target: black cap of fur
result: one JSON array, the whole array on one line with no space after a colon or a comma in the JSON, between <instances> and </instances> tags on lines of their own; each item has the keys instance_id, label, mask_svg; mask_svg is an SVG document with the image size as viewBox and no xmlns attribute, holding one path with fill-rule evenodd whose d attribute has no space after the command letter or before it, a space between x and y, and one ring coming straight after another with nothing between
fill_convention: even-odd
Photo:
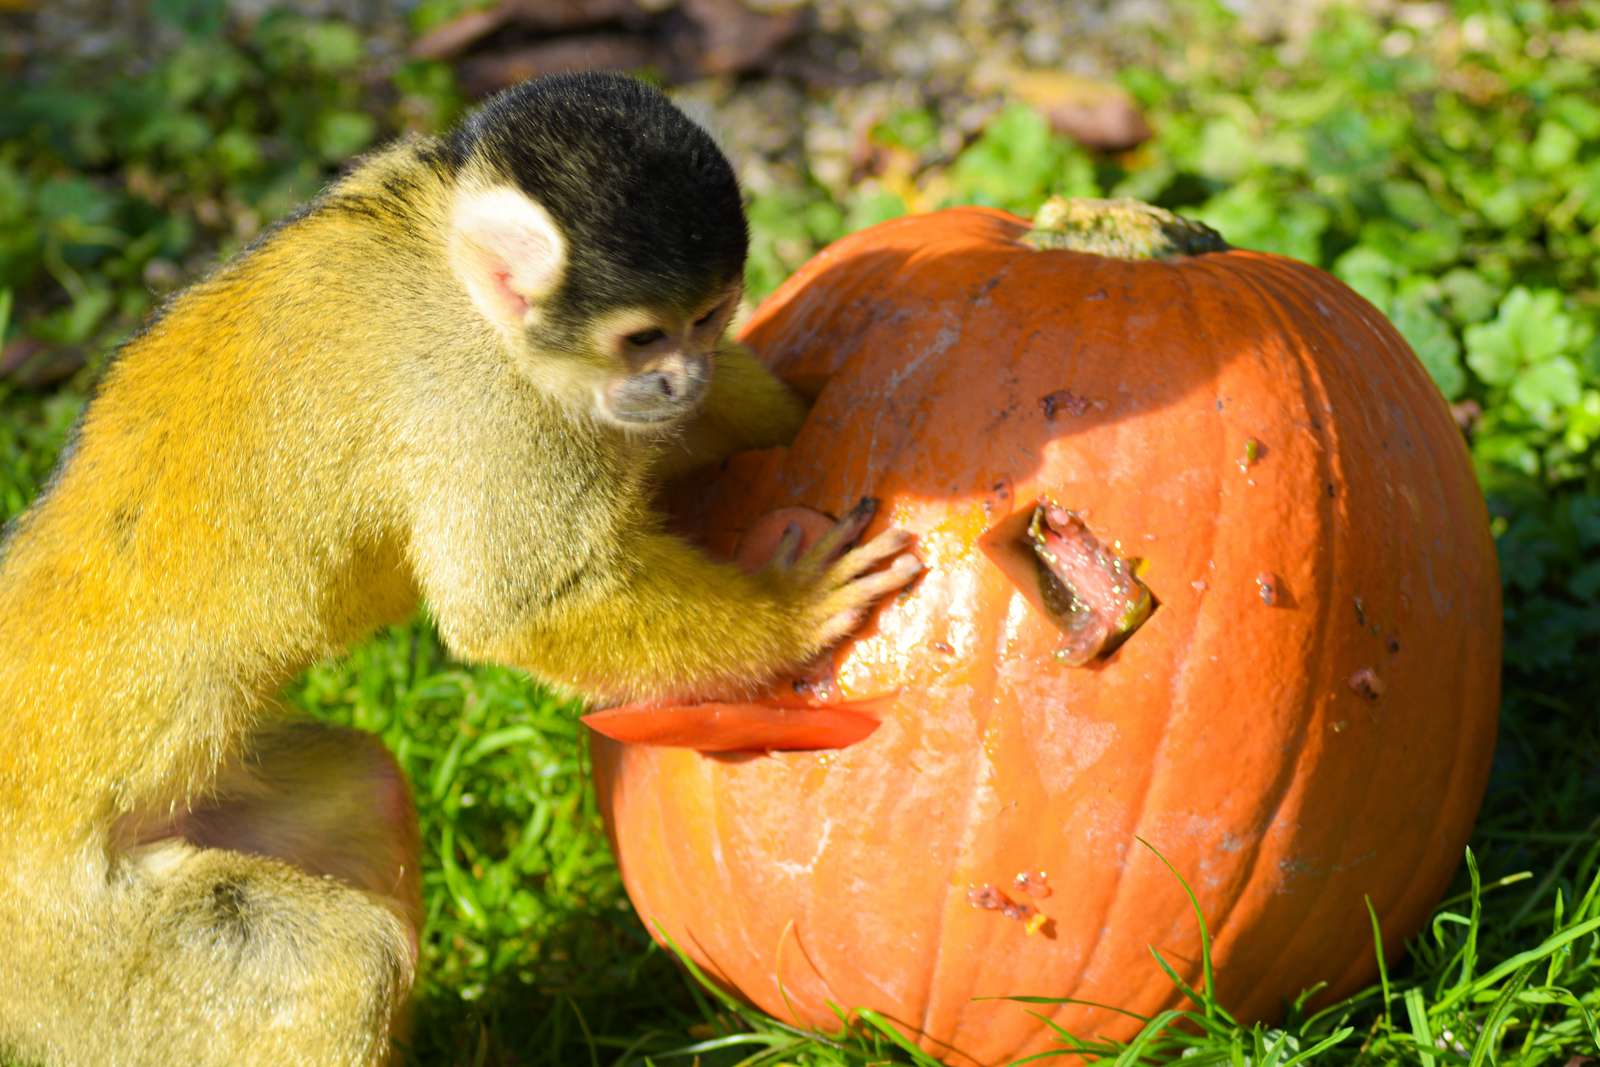
<instances>
[{"instance_id":1,"label":"black cap of fur","mask_svg":"<svg viewBox=\"0 0 1600 1067\"><path fill-rule=\"evenodd\" d=\"M568 269L552 308L572 326L600 311L627 306L671 307L687 313L741 274L749 241L737 181L730 165L708 133L681 113L661 92L627 76L603 72L549 76L515 86L491 98L453 132L445 149L456 168L476 159L499 172L548 210L568 242Z\"/></svg>"}]
</instances>

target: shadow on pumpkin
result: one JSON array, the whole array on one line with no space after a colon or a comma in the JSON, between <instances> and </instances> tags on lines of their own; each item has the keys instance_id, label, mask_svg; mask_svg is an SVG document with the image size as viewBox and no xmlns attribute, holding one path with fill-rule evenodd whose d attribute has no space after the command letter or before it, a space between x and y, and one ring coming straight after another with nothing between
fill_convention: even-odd
<instances>
[{"instance_id":1,"label":"shadow on pumpkin","mask_svg":"<svg viewBox=\"0 0 1600 1067\"><path fill-rule=\"evenodd\" d=\"M995 523L1033 507L1037 493L1050 490L1069 508L1077 480L1126 480L1129 494L1147 491L1137 480L1142 450L1184 447L1180 418L1214 429L1217 413L1237 401L1216 391L1223 366L1282 344L1284 310L1256 286L1227 277L1237 269L1215 254L1173 261L1127 261L1067 252L1038 252L1017 243L1025 224L997 212L963 211L952 224L956 235L934 243L908 230L927 221L907 218L879 228L881 247L862 248L865 235L855 235L813 260L758 309L742 338L792 386L815 401L811 415L792 447L736 456L709 478L703 473L674 489L669 504L686 533L703 533L711 549L729 554L749 521L772 508L799 503L838 515L861 496L982 501ZM1103 458L1097 468L1051 465L1051 452L1081 434L1098 439L1083 449ZM1215 466L1215 457L1196 455L1196 466Z\"/></svg>"}]
</instances>

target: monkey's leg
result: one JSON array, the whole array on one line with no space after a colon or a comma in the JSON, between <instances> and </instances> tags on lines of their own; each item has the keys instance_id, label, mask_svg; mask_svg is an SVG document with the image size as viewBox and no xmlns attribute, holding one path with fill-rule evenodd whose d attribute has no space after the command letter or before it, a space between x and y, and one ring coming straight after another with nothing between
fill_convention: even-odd
<instances>
[{"instance_id":1,"label":"monkey's leg","mask_svg":"<svg viewBox=\"0 0 1600 1067\"><path fill-rule=\"evenodd\" d=\"M127 1063L130 1067L316 1065L371 1067L392 1062L392 1029L402 1018L414 971L414 933L393 901L268 858L172 841L148 847L131 858L116 896L113 922L98 933L122 941L125 951L110 954L122 991L96 1014L107 1031L97 1043L103 1058L62 1057L62 1062Z\"/></svg>"},{"instance_id":2,"label":"monkey's leg","mask_svg":"<svg viewBox=\"0 0 1600 1067\"><path fill-rule=\"evenodd\" d=\"M179 817L122 827L108 865L86 878L73 873L89 865L60 862L48 875L70 881L55 893L38 884L23 968L34 977L22 983L6 1027L27 1026L25 1053L52 1065L102 1064L131 1067L254 1067L346 1065L372 1067L389 1062L414 972L418 915L415 820L401 774L378 740L360 732L302 722L270 724L255 735L246 756L220 776L215 794Z\"/></svg>"},{"instance_id":3,"label":"monkey's leg","mask_svg":"<svg viewBox=\"0 0 1600 1067\"><path fill-rule=\"evenodd\" d=\"M247 757L222 773L212 797L183 815L175 830L192 844L278 858L311 873L331 877L390 900L408 920L414 940L422 919L419 874L420 840L409 788L402 771L379 739L363 732L302 719L270 722L252 736Z\"/></svg>"}]
</instances>

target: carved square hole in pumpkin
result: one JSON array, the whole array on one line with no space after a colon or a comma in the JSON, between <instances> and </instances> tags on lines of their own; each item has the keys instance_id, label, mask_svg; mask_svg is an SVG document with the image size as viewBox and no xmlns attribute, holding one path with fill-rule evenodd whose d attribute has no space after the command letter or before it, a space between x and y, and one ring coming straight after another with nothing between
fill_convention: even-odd
<instances>
[{"instance_id":1,"label":"carved square hole in pumpkin","mask_svg":"<svg viewBox=\"0 0 1600 1067\"><path fill-rule=\"evenodd\" d=\"M1122 555L1099 538L1079 515L1045 495L997 523L979 539L980 548L1036 610L1062 631L1067 641L1055 652L1056 659L1069 666L1088 666L1102 660L1133 635L1158 607L1158 601L1139 577L1140 560Z\"/></svg>"}]
</instances>

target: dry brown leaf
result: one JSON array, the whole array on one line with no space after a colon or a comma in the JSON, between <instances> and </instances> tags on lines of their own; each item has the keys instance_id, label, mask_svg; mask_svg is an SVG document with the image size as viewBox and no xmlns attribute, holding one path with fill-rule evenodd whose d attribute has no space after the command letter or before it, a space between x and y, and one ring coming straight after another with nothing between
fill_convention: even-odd
<instances>
[{"instance_id":1,"label":"dry brown leaf","mask_svg":"<svg viewBox=\"0 0 1600 1067\"><path fill-rule=\"evenodd\" d=\"M1115 84L1053 71L1016 71L1007 80L1007 86L1013 96L1037 108L1057 132L1092 150L1118 152L1134 148L1150 139L1152 131L1131 95Z\"/></svg>"},{"instance_id":2,"label":"dry brown leaf","mask_svg":"<svg viewBox=\"0 0 1600 1067\"><path fill-rule=\"evenodd\" d=\"M697 25L699 41L691 60L694 68L703 75L721 75L747 71L757 66L799 30L802 23L801 11L794 8L767 13L754 11L740 0L682 0L682 11Z\"/></svg>"}]
</instances>

